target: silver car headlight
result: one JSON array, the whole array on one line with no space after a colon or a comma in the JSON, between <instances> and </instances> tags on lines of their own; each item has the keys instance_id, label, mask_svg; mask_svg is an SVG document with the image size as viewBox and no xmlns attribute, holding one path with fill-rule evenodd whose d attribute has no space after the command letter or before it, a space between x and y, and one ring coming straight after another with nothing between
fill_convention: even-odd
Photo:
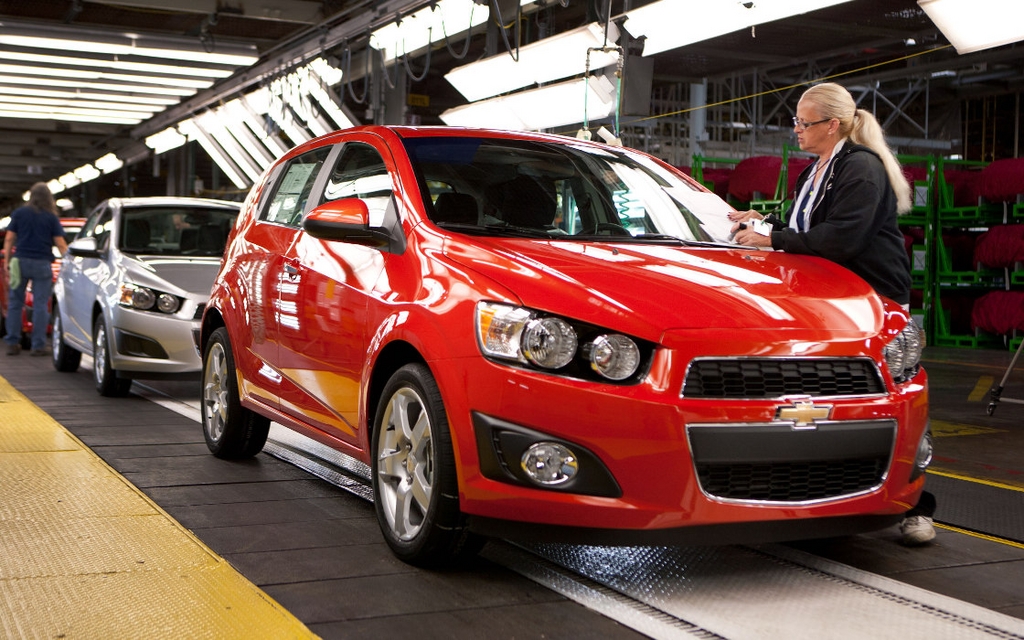
<instances>
[{"instance_id":1,"label":"silver car headlight","mask_svg":"<svg viewBox=\"0 0 1024 640\"><path fill-rule=\"evenodd\" d=\"M491 302L479 302L476 308L475 326L478 344L483 354L489 358L573 377L590 378L610 382L636 382L645 365L650 361L654 346L622 334L609 332L599 327L511 305Z\"/></svg>"},{"instance_id":2,"label":"silver car headlight","mask_svg":"<svg viewBox=\"0 0 1024 640\"><path fill-rule=\"evenodd\" d=\"M901 332L894 337L884 348L883 354L890 374L895 382L904 382L914 376L918 371L926 340L924 331L911 318Z\"/></svg>"},{"instance_id":3,"label":"silver car headlight","mask_svg":"<svg viewBox=\"0 0 1024 640\"><path fill-rule=\"evenodd\" d=\"M168 293L158 291L131 283L126 283L121 286L119 304L122 306L145 311L157 311L167 314L174 314L181 308L182 300L178 297Z\"/></svg>"}]
</instances>

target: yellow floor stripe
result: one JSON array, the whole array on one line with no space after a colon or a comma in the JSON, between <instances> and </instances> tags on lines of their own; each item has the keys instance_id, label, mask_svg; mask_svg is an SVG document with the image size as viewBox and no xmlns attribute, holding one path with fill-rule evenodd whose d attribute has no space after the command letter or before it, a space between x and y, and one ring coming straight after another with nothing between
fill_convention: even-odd
<instances>
[{"instance_id":1,"label":"yellow floor stripe","mask_svg":"<svg viewBox=\"0 0 1024 640\"><path fill-rule=\"evenodd\" d=\"M1000 482L961 475L955 473L928 468L927 474L940 476L953 479L981 484L997 488L1020 492L1024 492L1024 487L1016 486Z\"/></svg>"},{"instance_id":2,"label":"yellow floor stripe","mask_svg":"<svg viewBox=\"0 0 1024 640\"><path fill-rule=\"evenodd\" d=\"M994 378L993 376L980 376L976 385L968 397L968 402L978 402L984 400L987 395L993 386Z\"/></svg>"},{"instance_id":3,"label":"yellow floor stripe","mask_svg":"<svg viewBox=\"0 0 1024 640\"><path fill-rule=\"evenodd\" d=\"M935 522L933 526L946 530L1005 545L1017 548L1024 549L1024 544L1014 541L996 537L948 525Z\"/></svg>"},{"instance_id":4,"label":"yellow floor stripe","mask_svg":"<svg viewBox=\"0 0 1024 640\"><path fill-rule=\"evenodd\" d=\"M83 638L244 638L316 638L297 618L238 572L0 376L0 628L0 637Z\"/></svg>"}]
</instances>

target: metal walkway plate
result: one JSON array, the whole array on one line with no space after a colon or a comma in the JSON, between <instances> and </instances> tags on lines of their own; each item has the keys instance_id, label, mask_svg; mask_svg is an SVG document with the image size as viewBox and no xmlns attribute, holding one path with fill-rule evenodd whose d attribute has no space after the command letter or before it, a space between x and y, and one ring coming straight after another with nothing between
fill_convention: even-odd
<instances>
[{"instance_id":1,"label":"metal walkway plate","mask_svg":"<svg viewBox=\"0 0 1024 640\"><path fill-rule=\"evenodd\" d=\"M241 638L253 637L306 638L314 637L302 623L234 569L33 403L0 378L0 638L193 638L200 637Z\"/></svg>"}]
</instances>

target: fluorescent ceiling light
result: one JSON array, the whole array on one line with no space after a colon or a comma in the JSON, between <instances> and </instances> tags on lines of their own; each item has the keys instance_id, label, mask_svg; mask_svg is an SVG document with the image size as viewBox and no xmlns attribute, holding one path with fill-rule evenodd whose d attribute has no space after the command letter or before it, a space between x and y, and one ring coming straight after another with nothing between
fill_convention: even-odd
<instances>
[{"instance_id":1,"label":"fluorescent ceiling light","mask_svg":"<svg viewBox=\"0 0 1024 640\"><path fill-rule=\"evenodd\" d=\"M0 117L20 118L22 119L53 120L75 122L89 122L109 124L134 125L145 119L136 113L128 114L101 110L97 111L84 109L45 109L23 105L0 103Z\"/></svg>"},{"instance_id":2,"label":"fluorescent ceiling light","mask_svg":"<svg viewBox=\"0 0 1024 640\"><path fill-rule=\"evenodd\" d=\"M648 56L753 26L843 3L851 0L756 0L752 2L740 0L661 0L627 12L623 27L635 38L645 37L643 56Z\"/></svg>"},{"instance_id":3,"label":"fluorescent ceiling light","mask_svg":"<svg viewBox=\"0 0 1024 640\"><path fill-rule=\"evenodd\" d=\"M263 121L248 104L248 98L244 97L230 101L223 106L234 122L242 124L250 130L259 141L269 149L273 158L277 158L287 152L288 148L283 142L269 131Z\"/></svg>"},{"instance_id":4,"label":"fluorescent ceiling light","mask_svg":"<svg viewBox=\"0 0 1024 640\"><path fill-rule=\"evenodd\" d=\"M278 97L273 96L269 88L264 87L244 96L247 104L251 106L257 114L265 115L273 121L288 137L291 141L293 146L312 139L313 135L295 122L296 118L290 111L284 101Z\"/></svg>"},{"instance_id":5,"label":"fluorescent ceiling light","mask_svg":"<svg viewBox=\"0 0 1024 640\"><path fill-rule=\"evenodd\" d=\"M51 67L95 67L107 69L114 69L154 75L167 75L190 76L210 78L226 78L232 74L232 70L225 68L212 68L189 66L131 62L116 59L112 59L36 54L0 50L0 60L7 60L42 64Z\"/></svg>"},{"instance_id":6,"label":"fluorescent ceiling light","mask_svg":"<svg viewBox=\"0 0 1024 640\"><path fill-rule=\"evenodd\" d=\"M244 149L227 129L228 122L216 111L208 111L195 117L194 122L196 126L215 140L226 157L230 158L234 163L248 178L250 184L258 179L263 170Z\"/></svg>"},{"instance_id":7,"label":"fluorescent ceiling light","mask_svg":"<svg viewBox=\"0 0 1024 640\"><path fill-rule=\"evenodd\" d=\"M176 95L180 97L187 97L194 94L196 90L164 86L122 84L76 80L64 80L56 78L44 78L9 76L2 79L5 84L12 84L51 87L63 87L75 89L83 89L95 91L108 91L123 94L140 93L158 95Z\"/></svg>"},{"instance_id":8,"label":"fluorescent ceiling light","mask_svg":"<svg viewBox=\"0 0 1024 640\"><path fill-rule=\"evenodd\" d=\"M70 98L47 98L35 96L4 95L0 93L0 103L26 105L38 107L74 108L83 106L93 109L108 109L112 111L134 112L139 116L148 117L157 112L162 110L163 106L158 106L143 104L139 105L123 102L89 101L87 102Z\"/></svg>"},{"instance_id":9,"label":"fluorescent ceiling light","mask_svg":"<svg viewBox=\"0 0 1024 640\"><path fill-rule=\"evenodd\" d=\"M189 140L186 136L182 134L174 128L167 128L160 132L147 137L144 143L155 152L153 153L160 154L183 145Z\"/></svg>"},{"instance_id":10,"label":"fluorescent ceiling light","mask_svg":"<svg viewBox=\"0 0 1024 640\"><path fill-rule=\"evenodd\" d=\"M50 25L45 28L5 19L0 37L0 92L58 100L74 100L74 107L90 110L64 113L58 119L117 124L137 124L140 120L127 122L123 115L112 118L105 110L144 112L145 119L211 86L215 80L229 77L241 67L249 66L259 60L255 45L218 40L213 51L208 51L198 37L175 37L147 35L61 25ZM40 101L43 107L38 117L46 119L57 106L67 111L62 105ZM110 107L118 102L131 103L132 107Z\"/></svg>"},{"instance_id":11,"label":"fluorescent ceiling light","mask_svg":"<svg viewBox=\"0 0 1024 640\"><path fill-rule=\"evenodd\" d=\"M47 184L52 194L56 194L62 192L67 188L57 179L51 179Z\"/></svg>"},{"instance_id":12,"label":"fluorescent ceiling light","mask_svg":"<svg viewBox=\"0 0 1024 640\"><path fill-rule=\"evenodd\" d=\"M920 6L954 47L959 54L964 54L1008 44L1024 40L1024 4L1019 0L917 0Z\"/></svg>"},{"instance_id":13,"label":"fluorescent ceiling light","mask_svg":"<svg viewBox=\"0 0 1024 640\"><path fill-rule=\"evenodd\" d=\"M103 174L108 174L122 167L124 162L111 152L94 161L94 166L101 170Z\"/></svg>"},{"instance_id":14,"label":"fluorescent ceiling light","mask_svg":"<svg viewBox=\"0 0 1024 640\"><path fill-rule=\"evenodd\" d=\"M67 189L73 188L81 183L81 180L71 172L63 175L58 178L59 183Z\"/></svg>"},{"instance_id":15,"label":"fluorescent ceiling light","mask_svg":"<svg viewBox=\"0 0 1024 640\"><path fill-rule=\"evenodd\" d=\"M407 53L411 53L425 47L430 43L442 41L447 33L448 39L488 20L489 14L487 6L478 4L472 0L442 0L430 7L424 8L376 30L371 34L370 46L384 53L385 62L389 62Z\"/></svg>"},{"instance_id":16,"label":"fluorescent ceiling light","mask_svg":"<svg viewBox=\"0 0 1024 640\"><path fill-rule=\"evenodd\" d=\"M587 68L588 49L604 47L606 43L613 44L618 40L619 32L615 24L609 24L606 42L604 25L595 22L573 30L535 42L520 48L517 62L506 52L456 68L444 76L470 102L537 84L543 84L584 73ZM591 51L589 69L596 70L618 63L618 51Z\"/></svg>"},{"instance_id":17,"label":"fluorescent ceiling light","mask_svg":"<svg viewBox=\"0 0 1024 640\"><path fill-rule=\"evenodd\" d=\"M119 104L150 105L157 111L179 102L176 98L146 95L123 95L107 93L97 93L66 89L45 89L31 88L23 86L11 87L0 86L0 95L6 95L30 98L32 97L66 99L78 101L106 101Z\"/></svg>"},{"instance_id":18,"label":"fluorescent ceiling light","mask_svg":"<svg viewBox=\"0 0 1024 640\"><path fill-rule=\"evenodd\" d=\"M212 85L212 80L202 80L164 76L153 76L111 73L103 71L83 70L68 68L52 68L40 66L14 65L0 64L0 75L4 77L9 76L70 78L86 81L113 81L146 85L159 85L163 87L175 87L188 88L194 90L205 89Z\"/></svg>"},{"instance_id":19,"label":"fluorescent ceiling light","mask_svg":"<svg viewBox=\"0 0 1024 640\"><path fill-rule=\"evenodd\" d=\"M177 125L180 130L191 139L195 140L199 143L220 169L238 189L246 189L249 185L236 164L224 151L217 142L191 119L182 122Z\"/></svg>"},{"instance_id":20,"label":"fluorescent ceiling light","mask_svg":"<svg viewBox=\"0 0 1024 640\"><path fill-rule=\"evenodd\" d=\"M249 66L258 60L255 45L232 46L218 45L218 48L234 49L235 53L206 52L198 38L182 39L172 46L169 38L148 38L133 34L111 34L89 38L67 36L57 37L5 34L0 36L0 44L33 49L86 52L133 58L151 58L159 60L176 60L233 66ZM145 46L151 42L155 46Z\"/></svg>"},{"instance_id":21,"label":"fluorescent ceiling light","mask_svg":"<svg viewBox=\"0 0 1024 640\"><path fill-rule=\"evenodd\" d=\"M101 172L95 167L89 164L76 168L72 173L83 183L101 176Z\"/></svg>"},{"instance_id":22,"label":"fluorescent ceiling light","mask_svg":"<svg viewBox=\"0 0 1024 640\"><path fill-rule=\"evenodd\" d=\"M582 78L481 101L447 110L439 116L447 125L536 131L584 122L584 104L586 104L586 120L598 120L612 116L615 106L615 88L606 76L590 76L589 82Z\"/></svg>"},{"instance_id":23,"label":"fluorescent ceiling light","mask_svg":"<svg viewBox=\"0 0 1024 640\"><path fill-rule=\"evenodd\" d=\"M338 128L343 129L352 127L356 124L350 119L333 99L325 87L335 85L341 82L343 75L341 70L332 66L322 58L316 58L308 65L309 75L306 91L315 99L323 113L331 119Z\"/></svg>"}]
</instances>

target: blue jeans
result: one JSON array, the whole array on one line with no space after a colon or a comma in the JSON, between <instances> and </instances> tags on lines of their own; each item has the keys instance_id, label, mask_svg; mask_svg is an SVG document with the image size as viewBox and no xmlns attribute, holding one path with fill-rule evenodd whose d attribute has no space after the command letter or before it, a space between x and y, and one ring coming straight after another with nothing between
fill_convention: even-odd
<instances>
[{"instance_id":1,"label":"blue jeans","mask_svg":"<svg viewBox=\"0 0 1024 640\"><path fill-rule=\"evenodd\" d=\"M50 260L18 258L21 276L21 281L17 287L10 290L9 295L5 342L10 345L19 344L22 337L22 319L27 285L31 281L33 296L32 321L31 349L43 349L47 343L47 331L50 319L48 305L53 286L53 276Z\"/></svg>"}]
</instances>

